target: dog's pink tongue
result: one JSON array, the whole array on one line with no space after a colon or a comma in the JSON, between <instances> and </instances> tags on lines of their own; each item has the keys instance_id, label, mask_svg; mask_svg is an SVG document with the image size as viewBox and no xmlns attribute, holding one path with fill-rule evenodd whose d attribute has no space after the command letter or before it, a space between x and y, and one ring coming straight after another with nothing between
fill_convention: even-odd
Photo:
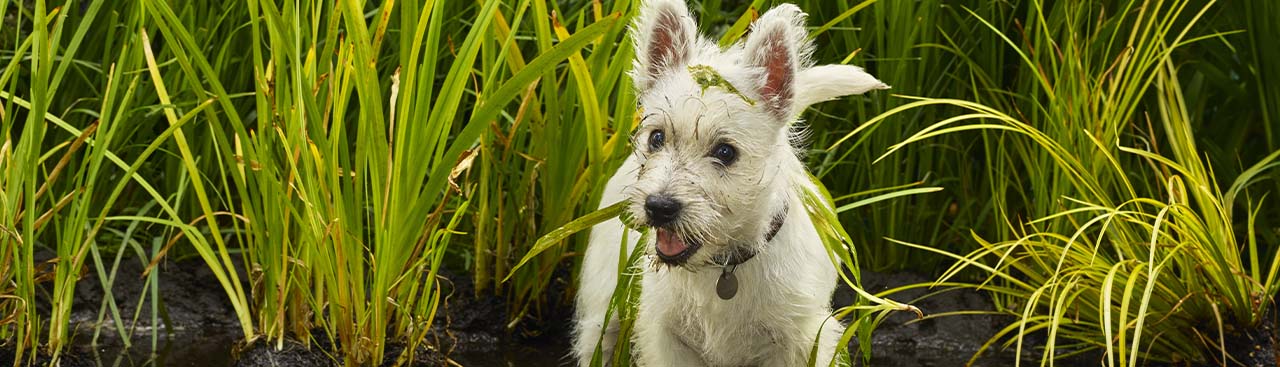
<instances>
[{"instance_id":1,"label":"dog's pink tongue","mask_svg":"<svg viewBox=\"0 0 1280 367\"><path fill-rule=\"evenodd\" d=\"M684 240L677 235L668 230L662 229L657 229L657 249L662 254L669 257L678 255L685 251L688 247Z\"/></svg>"}]
</instances>

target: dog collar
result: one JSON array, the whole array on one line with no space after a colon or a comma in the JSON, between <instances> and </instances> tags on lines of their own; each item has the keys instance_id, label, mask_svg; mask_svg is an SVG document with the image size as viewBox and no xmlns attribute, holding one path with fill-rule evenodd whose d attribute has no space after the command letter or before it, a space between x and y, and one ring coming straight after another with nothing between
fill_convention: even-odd
<instances>
[{"instance_id":1,"label":"dog collar","mask_svg":"<svg viewBox=\"0 0 1280 367\"><path fill-rule=\"evenodd\" d=\"M735 251L723 255L717 258L716 263L724 264L722 268L722 273L717 281L716 288L717 295L723 300L727 300L732 299L736 295L738 288L738 283L734 272L737 266L753 258L759 252L751 246L738 246ZM772 218L769 231L765 234L764 241L766 245L771 242L778 233L785 221L789 207L784 205L782 209Z\"/></svg>"}]
</instances>

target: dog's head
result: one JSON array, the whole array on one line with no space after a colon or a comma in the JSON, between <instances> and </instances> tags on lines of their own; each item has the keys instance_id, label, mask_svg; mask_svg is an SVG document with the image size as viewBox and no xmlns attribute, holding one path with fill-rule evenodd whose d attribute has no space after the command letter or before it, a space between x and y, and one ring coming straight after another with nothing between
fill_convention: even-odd
<instances>
[{"instance_id":1,"label":"dog's head","mask_svg":"<svg viewBox=\"0 0 1280 367\"><path fill-rule=\"evenodd\" d=\"M888 87L856 66L837 65L811 66L808 59L812 46L803 27L806 15L792 4L783 4L767 12L755 22L745 40L725 50L700 36L684 2L669 0L649 0L643 6L631 30L637 54L631 75L637 90L642 119L631 141L642 163L636 184L629 188L631 215L641 224L655 228L652 250L661 262L672 265L712 264L714 258L738 244L756 244L764 235L788 183L782 168L799 163L792 145L798 132L790 126L802 109L816 102Z\"/></svg>"}]
</instances>

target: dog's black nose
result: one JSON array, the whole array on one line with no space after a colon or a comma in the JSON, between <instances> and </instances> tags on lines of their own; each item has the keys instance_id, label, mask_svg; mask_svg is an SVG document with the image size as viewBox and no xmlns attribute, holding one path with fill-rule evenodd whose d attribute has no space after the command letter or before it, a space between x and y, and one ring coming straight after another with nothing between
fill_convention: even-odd
<instances>
[{"instance_id":1,"label":"dog's black nose","mask_svg":"<svg viewBox=\"0 0 1280 367\"><path fill-rule=\"evenodd\" d=\"M666 195L650 195L646 197L645 210L653 226L660 226L668 224L674 221L677 217L683 205L671 197Z\"/></svg>"}]
</instances>

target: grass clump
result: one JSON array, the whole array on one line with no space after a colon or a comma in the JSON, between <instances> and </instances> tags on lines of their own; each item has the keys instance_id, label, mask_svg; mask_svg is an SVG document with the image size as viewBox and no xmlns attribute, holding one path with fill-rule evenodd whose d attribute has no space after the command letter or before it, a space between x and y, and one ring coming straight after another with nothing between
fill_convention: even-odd
<instances>
[{"instance_id":1,"label":"grass clump","mask_svg":"<svg viewBox=\"0 0 1280 367\"><path fill-rule=\"evenodd\" d=\"M285 338L328 338L346 364L382 363L387 342L406 343L406 360L426 336L442 297L435 280L450 244L469 215L475 189L468 177L494 124L519 125L509 112L512 100L528 104L534 87L547 73L615 26L618 15L605 15L571 33L563 26L536 56L524 60L514 27L528 27L531 2L467 4L443 2L232 3L225 7L199 2L175 3L152 1L53 7L37 0L34 7L19 6L18 23L35 13L33 31L7 55L4 82L4 161L4 244L0 277L14 288L0 299L6 322L0 336L23 352L42 344L55 356L65 347L72 290L90 253L101 279L112 279L123 250L132 247L153 266L168 257L195 255L212 270L233 306L246 342L262 338L280 346ZM125 233L112 263L103 262L98 241L117 239L100 233ZM148 223L146 232L167 245L143 251L134 238L137 223ZM51 315L39 314L34 307L47 276L53 286ZM42 270L35 255L37 247L53 248L52 270ZM538 1L540 27L550 26L546 4ZM98 111L81 109L55 110L83 102L101 106ZM71 41L58 39L70 25L77 28ZM62 80L81 88L56 93ZM119 325L120 315L113 305L104 305ZM111 65L91 63L100 56ZM107 78L103 89L96 76Z\"/></svg>"},{"instance_id":2,"label":"grass clump","mask_svg":"<svg viewBox=\"0 0 1280 367\"><path fill-rule=\"evenodd\" d=\"M1180 78L1197 80L1205 75L1178 69L1176 51L1199 42L1222 42L1237 31L1197 32L1201 21L1214 12L1213 2L1202 4L1183 1L1124 1L1113 4L1070 3L1032 4L1021 19L1021 33L1009 34L975 9L965 10L1010 49L1017 73L997 73L954 43L941 46L964 60L980 103L953 99L917 99L867 123L878 124L887 117L934 106L960 109L962 114L933 123L890 148L883 158L912 143L965 131L981 131L989 192L1005 228L976 229L971 233L979 247L964 256L898 239L892 241L917 249L943 254L958 260L935 284L946 284L973 272L990 274L984 281L965 286L993 292L1001 309L1017 318L987 344L1025 349L1028 334L1046 333L1042 363L1096 349L1103 350L1105 365L1131 366L1147 361L1231 364L1225 343L1228 334L1257 328L1274 308L1276 251L1260 247L1263 238L1256 231L1266 190L1253 185L1273 173L1280 151L1274 150L1224 184L1204 159Z\"/></svg>"}]
</instances>

